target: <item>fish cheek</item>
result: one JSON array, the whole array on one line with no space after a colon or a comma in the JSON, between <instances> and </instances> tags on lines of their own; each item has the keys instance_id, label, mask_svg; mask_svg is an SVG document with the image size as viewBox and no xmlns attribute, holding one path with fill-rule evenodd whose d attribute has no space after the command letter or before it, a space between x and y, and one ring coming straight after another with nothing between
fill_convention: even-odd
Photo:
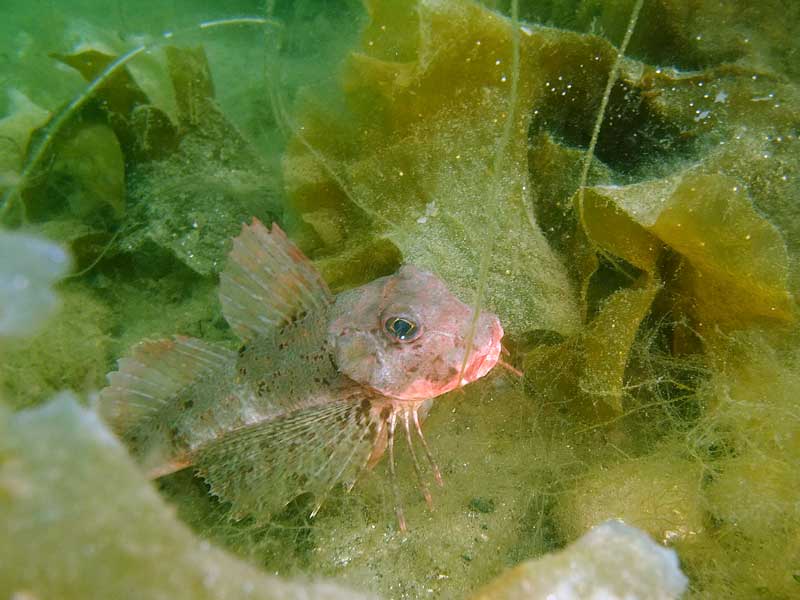
<instances>
[{"instance_id":1,"label":"fish cheek","mask_svg":"<svg viewBox=\"0 0 800 600\"><path fill-rule=\"evenodd\" d=\"M334 353L336 366L339 372L362 384L369 385L374 385L375 371L379 366L378 355L378 349L371 336L363 332L349 332L334 338Z\"/></svg>"}]
</instances>

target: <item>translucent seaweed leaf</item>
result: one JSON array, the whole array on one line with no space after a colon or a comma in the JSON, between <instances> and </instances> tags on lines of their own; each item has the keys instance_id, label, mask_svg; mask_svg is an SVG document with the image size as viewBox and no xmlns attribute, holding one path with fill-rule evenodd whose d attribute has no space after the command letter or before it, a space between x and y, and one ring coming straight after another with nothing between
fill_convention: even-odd
<instances>
[{"instance_id":1,"label":"translucent seaweed leaf","mask_svg":"<svg viewBox=\"0 0 800 600\"><path fill-rule=\"evenodd\" d=\"M293 583L266 575L197 538L179 521L95 414L79 406L73 396L64 393L45 406L11 416L0 410L0 528L3 538L0 548L0 592L5 597L56 597L64 599L144 598L238 599L345 598L361 597L352 591L327 583ZM59 440L55 446L49 440Z\"/></svg>"},{"instance_id":2,"label":"translucent seaweed leaf","mask_svg":"<svg viewBox=\"0 0 800 600\"><path fill-rule=\"evenodd\" d=\"M23 164L25 149L32 131L40 127L48 120L50 113L34 103L20 91L9 87L7 91L9 110L9 114L0 120L0 194L18 183Z\"/></svg>"},{"instance_id":3,"label":"translucent seaweed leaf","mask_svg":"<svg viewBox=\"0 0 800 600\"><path fill-rule=\"evenodd\" d=\"M90 102L76 114L71 128L80 127L80 121L105 122L112 128L129 163L135 163L154 159L175 148L177 141L177 133L166 113L153 104L127 66L111 74L95 92ZM94 49L86 49L79 53L67 55L53 54L54 58L78 70L87 81L91 81L102 74L117 57ZM68 134L61 139L69 139ZM156 71L151 68L148 73Z\"/></svg>"},{"instance_id":4,"label":"translucent seaweed leaf","mask_svg":"<svg viewBox=\"0 0 800 600\"><path fill-rule=\"evenodd\" d=\"M71 213L78 217L88 217L105 205L109 205L113 210L115 216L120 217L124 214L126 205L125 174L124 157L116 136L111 128L100 123L83 127L61 144L49 175L59 183L50 187L51 192L57 192L60 200L65 199Z\"/></svg>"}]
</instances>

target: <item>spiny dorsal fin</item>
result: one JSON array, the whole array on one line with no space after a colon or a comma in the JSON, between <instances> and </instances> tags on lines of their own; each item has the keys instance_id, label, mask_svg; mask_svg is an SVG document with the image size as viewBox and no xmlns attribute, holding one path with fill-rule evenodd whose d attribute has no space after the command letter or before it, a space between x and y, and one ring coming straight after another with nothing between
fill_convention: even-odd
<instances>
[{"instance_id":1,"label":"spiny dorsal fin","mask_svg":"<svg viewBox=\"0 0 800 600\"><path fill-rule=\"evenodd\" d=\"M355 398L346 398L290 412L279 418L241 428L204 447L193 456L193 463L218 497L231 503L234 517L251 516L258 521L265 521L298 495L307 492L313 494L316 505L312 517L332 488L340 481L352 483L366 465L380 431L378 420L369 402Z\"/></svg>"},{"instance_id":2,"label":"spiny dorsal fin","mask_svg":"<svg viewBox=\"0 0 800 600\"><path fill-rule=\"evenodd\" d=\"M108 374L109 385L100 392L99 409L102 416L119 434L124 434L143 420L153 416L183 389L202 376L226 366L236 359L236 353L191 337L175 336L174 338L155 341L147 339L133 347L129 355L118 360L118 370Z\"/></svg>"},{"instance_id":3,"label":"spiny dorsal fin","mask_svg":"<svg viewBox=\"0 0 800 600\"><path fill-rule=\"evenodd\" d=\"M325 282L309 260L287 237L277 224L272 224L272 230L268 231L258 219L254 218L251 225L243 225L241 234L233 240L233 248L229 255L229 259L220 281L220 297L224 316L233 329L243 340L248 341L262 335L289 321L302 312L321 308L331 302L332 296Z\"/></svg>"}]
</instances>

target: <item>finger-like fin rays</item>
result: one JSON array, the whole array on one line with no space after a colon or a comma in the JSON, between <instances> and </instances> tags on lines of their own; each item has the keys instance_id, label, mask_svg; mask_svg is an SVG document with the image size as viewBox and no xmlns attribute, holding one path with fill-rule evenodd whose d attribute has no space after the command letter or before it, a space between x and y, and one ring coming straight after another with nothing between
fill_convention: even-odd
<instances>
[{"instance_id":1,"label":"finger-like fin rays","mask_svg":"<svg viewBox=\"0 0 800 600\"><path fill-rule=\"evenodd\" d=\"M497 360L497 364L504 368L513 374L518 377L524 377L524 373L512 365L502 360Z\"/></svg>"},{"instance_id":2,"label":"finger-like fin rays","mask_svg":"<svg viewBox=\"0 0 800 600\"><path fill-rule=\"evenodd\" d=\"M407 529L402 506L396 472L394 453L394 436L397 418L397 411L393 410L389 416L388 427L388 445L389 461L390 481L395 503L395 512L397 519L399 528L401 532L405 532Z\"/></svg>"},{"instance_id":3,"label":"finger-like fin rays","mask_svg":"<svg viewBox=\"0 0 800 600\"><path fill-rule=\"evenodd\" d=\"M440 470L434 459L426 440L425 439L421 427L417 410L413 410L412 415L416 431L420 440L437 484L441 487L443 485L443 481Z\"/></svg>"},{"instance_id":4,"label":"finger-like fin rays","mask_svg":"<svg viewBox=\"0 0 800 600\"><path fill-rule=\"evenodd\" d=\"M413 465L419 488L430 510L433 510L433 504L431 495L426 483L423 480L421 470L413 444L409 419L409 411L403 411L403 422L406 440L412 460Z\"/></svg>"},{"instance_id":5,"label":"finger-like fin rays","mask_svg":"<svg viewBox=\"0 0 800 600\"><path fill-rule=\"evenodd\" d=\"M406 533L407 527L397 477L394 448L395 435L399 418L402 422L406 441L417 482L417 486L429 509L433 511L433 500L429 488L424 479L423 470L418 459L414 445L414 436L412 432L412 426L423 447L431 472L438 485L442 486L443 482L440 470L434 459L422 432L418 413L420 405L394 405L386 420L389 476L394 502L394 509L400 531Z\"/></svg>"}]
</instances>

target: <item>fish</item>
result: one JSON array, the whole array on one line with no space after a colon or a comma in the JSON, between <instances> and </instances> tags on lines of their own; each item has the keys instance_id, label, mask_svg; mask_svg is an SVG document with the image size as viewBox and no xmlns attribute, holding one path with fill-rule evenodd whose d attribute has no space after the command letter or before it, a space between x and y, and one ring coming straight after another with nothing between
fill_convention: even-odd
<instances>
[{"instance_id":1,"label":"fish","mask_svg":"<svg viewBox=\"0 0 800 600\"><path fill-rule=\"evenodd\" d=\"M315 266L275 223L269 229L255 217L235 239L220 278L219 295L224 317L242 343L238 350L186 336L138 342L118 363L98 399L98 412L119 436L148 476L155 479L190 467L206 481L212 494L229 503L234 517L267 520L300 494L310 493L314 499L313 518L334 486L342 482L349 491L364 470L373 466L387 453L397 521L402 532L407 530L397 480L394 443L398 434L405 437L420 492L431 509L432 499L415 446L417 439L435 481L441 486L442 476L420 426L434 398L484 377L500 362L503 332L499 317L485 310L477 312L454 296L437 275L406 263L395 273L334 295Z\"/></svg>"}]
</instances>

